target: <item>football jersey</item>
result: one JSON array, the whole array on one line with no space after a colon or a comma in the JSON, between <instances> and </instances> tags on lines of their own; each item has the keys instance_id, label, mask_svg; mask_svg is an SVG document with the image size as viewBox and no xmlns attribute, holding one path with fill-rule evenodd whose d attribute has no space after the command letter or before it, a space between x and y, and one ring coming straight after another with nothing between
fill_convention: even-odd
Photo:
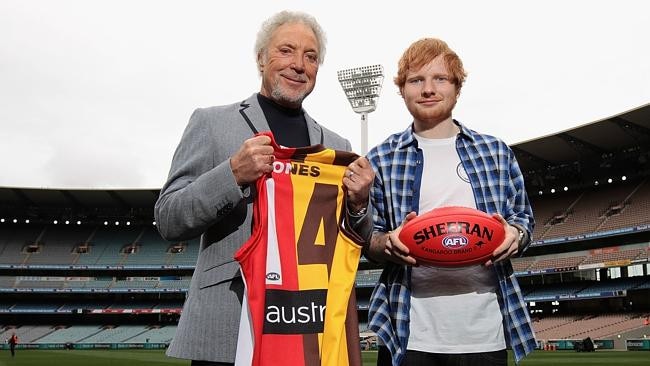
<instances>
[{"instance_id":1,"label":"football jersey","mask_svg":"<svg viewBox=\"0 0 650 366\"><path fill-rule=\"evenodd\" d=\"M290 366L310 366L321 365L356 366L361 364L354 282L361 252L362 238L344 226L344 191L342 181L346 167L358 157L355 153L328 149L319 144L302 148L281 148L272 141L274 152L273 172L257 180L254 204L252 236L235 254L235 258L240 264L245 286L235 364L245 366L285 365ZM273 139L272 134L264 133Z\"/></svg>"}]
</instances>

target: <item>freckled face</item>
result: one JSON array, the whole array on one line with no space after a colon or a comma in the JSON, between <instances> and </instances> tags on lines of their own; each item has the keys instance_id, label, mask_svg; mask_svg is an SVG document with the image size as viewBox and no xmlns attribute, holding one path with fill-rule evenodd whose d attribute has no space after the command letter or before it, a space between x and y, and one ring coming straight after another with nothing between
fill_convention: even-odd
<instances>
[{"instance_id":1,"label":"freckled face","mask_svg":"<svg viewBox=\"0 0 650 366\"><path fill-rule=\"evenodd\" d=\"M301 106L302 102L312 91L315 85L319 65L318 42L311 28L301 23L291 23L279 26L273 34L265 51L258 55L258 61L262 77L262 85L260 93L281 105L291 108L297 108Z\"/></svg>"},{"instance_id":2,"label":"freckled face","mask_svg":"<svg viewBox=\"0 0 650 366\"><path fill-rule=\"evenodd\" d=\"M451 121L452 111L458 99L458 91L456 86L453 82L444 62L443 58L439 56L418 70L409 70L407 75L405 85L401 88L401 93L407 108L415 120L416 128L419 123L424 129L430 128L446 120Z\"/></svg>"}]
</instances>

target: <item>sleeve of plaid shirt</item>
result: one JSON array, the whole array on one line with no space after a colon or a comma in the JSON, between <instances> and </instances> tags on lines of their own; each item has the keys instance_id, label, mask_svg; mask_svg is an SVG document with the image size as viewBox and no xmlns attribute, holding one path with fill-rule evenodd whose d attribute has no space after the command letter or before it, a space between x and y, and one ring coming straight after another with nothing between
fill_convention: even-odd
<instances>
[{"instance_id":1,"label":"sleeve of plaid shirt","mask_svg":"<svg viewBox=\"0 0 650 366\"><path fill-rule=\"evenodd\" d=\"M524 185L524 178L514 154L512 150L508 149L510 157L509 156L510 163L509 167L510 181L508 188L508 206L509 210L508 215L504 217L509 223L518 225L527 230L526 240L520 251L519 256L527 249L531 241L535 223L531 206Z\"/></svg>"}]
</instances>

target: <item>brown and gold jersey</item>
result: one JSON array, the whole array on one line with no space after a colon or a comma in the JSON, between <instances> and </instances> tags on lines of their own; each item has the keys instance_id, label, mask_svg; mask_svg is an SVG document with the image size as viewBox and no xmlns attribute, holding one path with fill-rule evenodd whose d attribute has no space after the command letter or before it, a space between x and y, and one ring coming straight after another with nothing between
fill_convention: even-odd
<instances>
[{"instance_id":1,"label":"brown and gold jersey","mask_svg":"<svg viewBox=\"0 0 650 366\"><path fill-rule=\"evenodd\" d=\"M238 342L236 365L340 366L361 364L354 283L363 240L343 226L345 192L341 182L347 165L359 157L354 153L329 149L319 145L302 148L280 148L273 141L275 159L272 173L262 177L256 182L257 194L254 201L253 232L251 237L236 254L246 286Z\"/></svg>"}]
</instances>

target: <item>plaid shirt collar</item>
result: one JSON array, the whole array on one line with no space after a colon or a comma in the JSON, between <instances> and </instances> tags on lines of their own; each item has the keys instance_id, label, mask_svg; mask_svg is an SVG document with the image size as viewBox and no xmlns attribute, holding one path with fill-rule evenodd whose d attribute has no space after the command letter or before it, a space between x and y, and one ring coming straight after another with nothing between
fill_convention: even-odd
<instances>
[{"instance_id":1,"label":"plaid shirt collar","mask_svg":"<svg viewBox=\"0 0 650 366\"><path fill-rule=\"evenodd\" d=\"M412 122L409 127L401 133L397 139L396 147L399 149L403 149L413 144L417 145L417 141L415 138L414 128L414 124ZM453 120L453 123L459 127L460 129L459 137L464 138L468 140L472 143L475 143L475 138L476 132L472 131L456 120Z\"/></svg>"}]
</instances>

